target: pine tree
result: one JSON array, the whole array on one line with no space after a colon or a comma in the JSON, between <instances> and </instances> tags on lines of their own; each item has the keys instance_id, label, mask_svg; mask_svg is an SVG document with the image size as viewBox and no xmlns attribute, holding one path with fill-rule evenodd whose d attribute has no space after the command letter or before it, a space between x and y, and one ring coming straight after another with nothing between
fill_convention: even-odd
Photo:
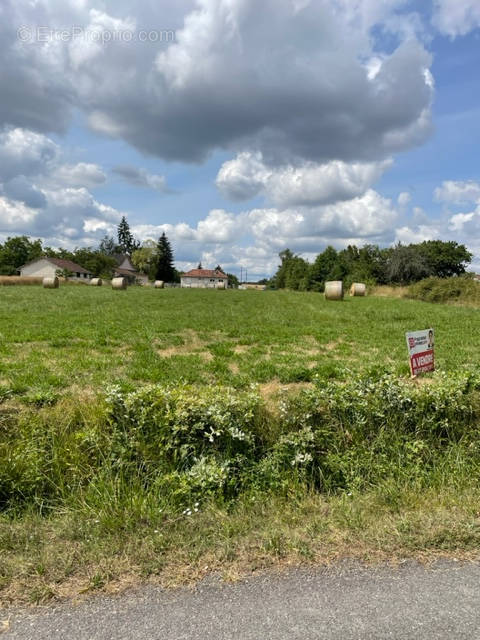
<instances>
[{"instance_id":1,"label":"pine tree","mask_svg":"<svg viewBox=\"0 0 480 640\"><path fill-rule=\"evenodd\" d=\"M157 258L156 279L166 282L173 282L175 278L175 270L173 264L174 260L172 248L168 239L164 232L163 232L157 243Z\"/></svg>"},{"instance_id":2,"label":"pine tree","mask_svg":"<svg viewBox=\"0 0 480 640\"><path fill-rule=\"evenodd\" d=\"M117 230L118 244L121 251L126 254L131 255L135 250L139 248L140 244L134 237L130 230L128 222L125 216L123 216L118 226Z\"/></svg>"}]
</instances>

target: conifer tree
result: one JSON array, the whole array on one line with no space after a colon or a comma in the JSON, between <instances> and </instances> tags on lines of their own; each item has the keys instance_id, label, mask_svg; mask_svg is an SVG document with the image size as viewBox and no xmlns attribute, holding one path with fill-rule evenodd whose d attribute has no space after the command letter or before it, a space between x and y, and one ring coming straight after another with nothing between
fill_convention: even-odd
<instances>
[{"instance_id":1,"label":"conifer tree","mask_svg":"<svg viewBox=\"0 0 480 640\"><path fill-rule=\"evenodd\" d=\"M156 279L166 282L173 282L175 278L174 260L173 253L170 243L164 231L157 242L157 258Z\"/></svg>"},{"instance_id":2,"label":"conifer tree","mask_svg":"<svg viewBox=\"0 0 480 640\"><path fill-rule=\"evenodd\" d=\"M128 222L125 216L123 216L119 224L117 229L118 245L120 250L124 253L131 255L135 250L139 248L140 244L134 237L130 230Z\"/></svg>"}]
</instances>

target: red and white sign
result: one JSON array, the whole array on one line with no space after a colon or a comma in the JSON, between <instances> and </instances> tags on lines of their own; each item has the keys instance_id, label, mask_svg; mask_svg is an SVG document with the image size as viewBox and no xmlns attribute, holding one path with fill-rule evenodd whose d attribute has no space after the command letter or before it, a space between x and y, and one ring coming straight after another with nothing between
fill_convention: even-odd
<instances>
[{"instance_id":1,"label":"red and white sign","mask_svg":"<svg viewBox=\"0 0 480 640\"><path fill-rule=\"evenodd\" d=\"M414 332L406 332L407 345L409 352L411 375L415 376L422 373L434 371L434 331L433 328Z\"/></svg>"}]
</instances>

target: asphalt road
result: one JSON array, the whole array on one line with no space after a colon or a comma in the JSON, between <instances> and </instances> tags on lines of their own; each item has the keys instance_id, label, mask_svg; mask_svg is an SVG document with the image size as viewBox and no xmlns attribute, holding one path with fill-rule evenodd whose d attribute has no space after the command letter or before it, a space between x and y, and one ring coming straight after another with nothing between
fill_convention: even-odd
<instances>
[{"instance_id":1,"label":"asphalt road","mask_svg":"<svg viewBox=\"0 0 480 640\"><path fill-rule=\"evenodd\" d=\"M443 562L428 570L412 563L396 569L385 567L373 569L343 566L327 570L297 570L282 574L268 574L230 585L210 580L199 585L193 590L185 589L167 592L151 585L116 597L94 597L78 605L64 604L44 609L19 612L0 612L0 620L10 617L10 627L1 639L70 640L128 640L148 638L153 640L266 639L284 640L335 639L427 639L480 638L480 565Z\"/></svg>"}]
</instances>

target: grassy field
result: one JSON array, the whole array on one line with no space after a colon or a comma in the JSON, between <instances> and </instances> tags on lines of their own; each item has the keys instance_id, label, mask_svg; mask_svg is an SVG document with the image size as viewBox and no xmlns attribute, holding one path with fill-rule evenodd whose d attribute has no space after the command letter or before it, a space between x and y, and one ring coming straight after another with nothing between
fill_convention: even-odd
<instances>
[{"instance_id":1,"label":"grassy field","mask_svg":"<svg viewBox=\"0 0 480 640\"><path fill-rule=\"evenodd\" d=\"M50 291L35 287L0 288L0 393L10 392L23 401L41 403L64 393L91 394L114 382L132 389L144 383L168 383L181 380L202 385L219 383L241 388L251 383L297 383L320 379L347 379L353 372L390 370L399 375L408 375L405 331L434 326L436 333L436 359L438 368L448 371L479 361L480 341L477 310L429 304L410 300L385 298L347 299L342 303L327 302L316 293L236 291L162 290L131 288L126 291L75 286L66 286Z\"/></svg>"},{"instance_id":2,"label":"grassy field","mask_svg":"<svg viewBox=\"0 0 480 640\"><path fill-rule=\"evenodd\" d=\"M381 296L327 303L320 294L287 292L164 290L133 288L124 291L71 285L52 291L34 287L0 287L0 603L40 602L154 578L167 585L188 582L215 570L230 579L252 569L296 563L329 562L348 555L365 561L446 555L464 558L476 556L480 539L480 444L480 391L478 310ZM437 373L416 383L409 380L404 331L435 327Z\"/></svg>"}]
</instances>

